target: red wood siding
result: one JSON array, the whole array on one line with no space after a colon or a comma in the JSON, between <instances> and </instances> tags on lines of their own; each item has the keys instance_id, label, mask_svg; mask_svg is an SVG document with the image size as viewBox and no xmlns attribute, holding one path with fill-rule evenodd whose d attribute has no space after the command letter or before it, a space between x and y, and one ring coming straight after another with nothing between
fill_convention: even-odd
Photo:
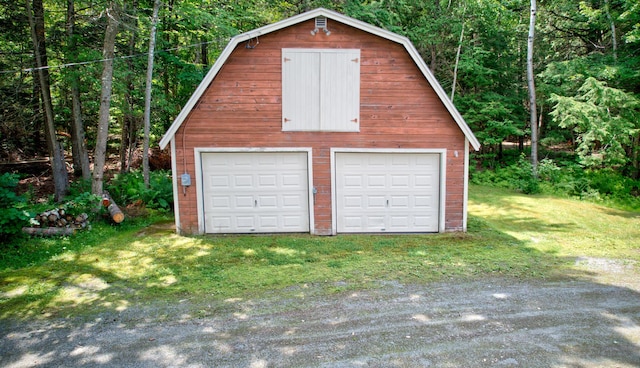
<instances>
[{"instance_id":1,"label":"red wood siding","mask_svg":"<svg viewBox=\"0 0 640 368\"><path fill-rule=\"evenodd\" d=\"M193 148L198 147L313 147L313 184L317 189L315 209L315 234L330 234L332 225L330 167L330 148L428 148L447 149L446 168L446 230L461 230L463 225L463 190L465 137L429 84L402 45L329 20L330 37L320 32L315 37L310 34L315 22L311 20L260 37L258 46L248 50L243 43L238 45L191 113L175 135L177 172L182 173L186 171L195 177ZM360 133L297 132L282 132L281 48L346 48L361 49ZM179 198L181 231L188 233L197 231L196 187L192 186ZM453 151L459 151L456 158Z\"/></svg>"}]
</instances>

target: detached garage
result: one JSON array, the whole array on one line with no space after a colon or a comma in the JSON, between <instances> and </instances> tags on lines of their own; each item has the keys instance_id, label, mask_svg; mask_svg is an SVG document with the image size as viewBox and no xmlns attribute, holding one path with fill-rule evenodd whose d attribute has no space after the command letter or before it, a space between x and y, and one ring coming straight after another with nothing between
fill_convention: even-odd
<instances>
[{"instance_id":1,"label":"detached garage","mask_svg":"<svg viewBox=\"0 0 640 368\"><path fill-rule=\"evenodd\" d=\"M344 233L422 233L466 230L466 217L469 149L479 149L479 143L407 38L325 9L317 9L234 37L225 49L160 142L160 148L171 147L177 232L186 234L269 233L297 232L325 235Z\"/></svg>"}]
</instances>

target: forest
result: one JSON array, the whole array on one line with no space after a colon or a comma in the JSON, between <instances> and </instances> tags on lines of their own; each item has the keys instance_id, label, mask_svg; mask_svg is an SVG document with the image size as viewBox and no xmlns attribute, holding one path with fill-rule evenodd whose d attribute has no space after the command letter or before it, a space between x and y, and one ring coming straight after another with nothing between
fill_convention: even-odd
<instances>
[{"instance_id":1,"label":"forest","mask_svg":"<svg viewBox=\"0 0 640 368\"><path fill-rule=\"evenodd\" d=\"M530 0L389 0L367 1L335 0L154 0L3 0L0 4L0 165L7 169L13 163L48 158L55 182L54 199L60 202L75 185L97 194L116 181L131 183L143 178L146 187L166 184L168 153L159 151L157 143L231 37L318 7L324 7L410 38L481 142L482 150L474 154L470 177L473 183L507 186L529 193L544 191L599 200L609 199L635 209L640 208L640 3L636 0ZM170 208L171 194L164 198L151 195L157 206ZM3 178L0 187L14 187L20 175Z\"/></svg>"}]
</instances>

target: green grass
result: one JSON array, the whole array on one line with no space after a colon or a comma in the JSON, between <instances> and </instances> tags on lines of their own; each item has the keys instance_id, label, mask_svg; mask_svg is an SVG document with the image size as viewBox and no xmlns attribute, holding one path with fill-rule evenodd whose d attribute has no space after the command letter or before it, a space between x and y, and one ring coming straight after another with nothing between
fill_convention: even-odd
<instances>
[{"instance_id":1,"label":"green grass","mask_svg":"<svg viewBox=\"0 0 640 368\"><path fill-rule=\"evenodd\" d=\"M287 293L304 293L308 285L322 285L325 292L336 292L351 288L368 288L384 281L420 283L444 280L466 280L498 276L517 279L559 278L573 273L574 258L584 256L613 258L640 261L640 214L615 210L577 201L541 196L527 196L501 189L473 186L470 195L469 233L422 235L346 235L331 237L292 235L195 237L179 237L170 228L171 222L154 220L125 221L121 227L97 223L91 231L60 239L32 239L3 254L0 260L0 318L28 318L99 313L106 310L120 310L157 301L170 303L185 299L203 301L212 299L249 298L274 290Z\"/></svg>"},{"instance_id":2,"label":"green grass","mask_svg":"<svg viewBox=\"0 0 640 368\"><path fill-rule=\"evenodd\" d=\"M560 257L578 257L582 256L603 257L640 261L640 212L623 211L587 202L542 195L528 196L489 187L474 186L470 192L469 212L475 216L479 216L492 228L538 251Z\"/></svg>"}]
</instances>

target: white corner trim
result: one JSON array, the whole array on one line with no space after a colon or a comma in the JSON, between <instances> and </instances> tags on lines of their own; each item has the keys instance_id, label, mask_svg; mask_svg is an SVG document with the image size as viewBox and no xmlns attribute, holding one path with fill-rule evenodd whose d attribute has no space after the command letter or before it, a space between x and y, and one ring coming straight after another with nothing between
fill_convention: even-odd
<instances>
[{"instance_id":1,"label":"white corner trim","mask_svg":"<svg viewBox=\"0 0 640 368\"><path fill-rule=\"evenodd\" d=\"M313 160L311 147L196 147L194 150L194 160L196 180L197 200L198 233L201 235L205 234L204 203L203 173L202 168L202 153L243 153L276 152L302 152L307 153L308 189L308 204L310 233L313 235L315 233L313 183Z\"/></svg>"},{"instance_id":2,"label":"white corner trim","mask_svg":"<svg viewBox=\"0 0 640 368\"><path fill-rule=\"evenodd\" d=\"M178 184L177 163L176 146L175 137L172 137L171 142L171 160L172 182L173 188L174 210L174 218L176 233L181 234L180 212Z\"/></svg>"},{"instance_id":3,"label":"white corner trim","mask_svg":"<svg viewBox=\"0 0 640 368\"><path fill-rule=\"evenodd\" d=\"M469 143L467 139L465 139L464 164L464 172L463 195L463 232L467 232L468 208L468 201L469 179L469 170L470 158Z\"/></svg>"}]
</instances>

